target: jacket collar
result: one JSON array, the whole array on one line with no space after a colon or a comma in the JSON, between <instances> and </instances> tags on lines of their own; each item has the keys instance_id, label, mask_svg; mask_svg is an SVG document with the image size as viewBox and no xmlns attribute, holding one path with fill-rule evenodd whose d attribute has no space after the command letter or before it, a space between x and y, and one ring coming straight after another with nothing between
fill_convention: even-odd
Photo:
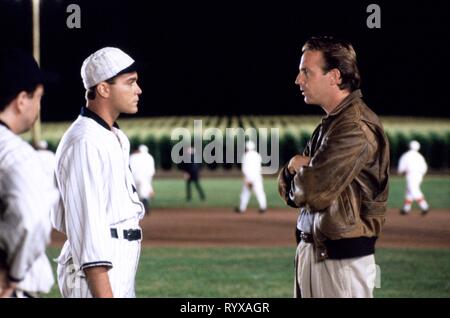
<instances>
[{"instance_id":1,"label":"jacket collar","mask_svg":"<svg viewBox=\"0 0 450 318\"><path fill-rule=\"evenodd\" d=\"M338 114L344 109L351 104L357 99L359 99L362 97L362 93L360 89L358 89L349 94L347 97L345 97L342 101L331 113L324 117L327 118L331 116L334 116Z\"/></svg>"},{"instance_id":2,"label":"jacket collar","mask_svg":"<svg viewBox=\"0 0 450 318\"><path fill-rule=\"evenodd\" d=\"M111 130L111 128L99 115L92 111L87 108L88 107L83 106L81 109L80 115L86 117L90 118L97 122L97 123L103 127L108 130ZM114 121L113 127L119 129L119 125L115 122Z\"/></svg>"}]
</instances>

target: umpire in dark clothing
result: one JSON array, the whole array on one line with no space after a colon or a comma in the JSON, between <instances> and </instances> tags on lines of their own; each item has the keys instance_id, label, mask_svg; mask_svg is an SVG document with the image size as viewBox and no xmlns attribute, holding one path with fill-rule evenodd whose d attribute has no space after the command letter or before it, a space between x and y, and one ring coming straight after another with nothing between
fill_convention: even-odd
<instances>
[{"instance_id":1,"label":"umpire in dark clothing","mask_svg":"<svg viewBox=\"0 0 450 318\"><path fill-rule=\"evenodd\" d=\"M190 201L192 197L191 194L191 183L194 184L199 194L201 200L204 201L205 199L205 195L203 190L199 182L199 171L202 164L194 162L194 157L195 153L193 148L189 146L188 151L190 155L190 162L185 162L180 166L185 173L186 185L186 201Z\"/></svg>"}]
</instances>

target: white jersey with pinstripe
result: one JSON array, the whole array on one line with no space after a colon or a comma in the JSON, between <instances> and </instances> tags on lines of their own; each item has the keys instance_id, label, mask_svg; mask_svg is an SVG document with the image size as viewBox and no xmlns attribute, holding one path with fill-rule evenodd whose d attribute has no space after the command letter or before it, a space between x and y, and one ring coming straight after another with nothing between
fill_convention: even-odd
<instances>
[{"instance_id":1,"label":"white jersey with pinstripe","mask_svg":"<svg viewBox=\"0 0 450 318\"><path fill-rule=\"evenodd\" d=\"M34 293L39 292L48 293L54 282L51 266L45 252L46 246L50 239L51 224L50 219L50 209L57 203L59 195L58 191L51 179L44 174L36 151L21 138L8 129L5 125L1 123L0 128L0 248L6 255L6 264L9 268L9 275L11 280L20 282L18 288L25 291Z\"/></svg>"},{"instance_id":2,"label":"white jersey with pinstripe","mask_svg":"<svg viewBox=\"0 0 450 318\"><path fill-rule=\"evenodd\" d=\"M122 238L123 230L139 229L139 220L144 216L144 210L137 193L129 166L129 140L117 126L110 128L98 115L83 107L82 113L63 136L56 153L56 176L62 199L61 208L51 216L55 228L66 234L67 238L58 260L58 283L63 297L91 297L83 269L94 266L105 266L110 268L108 272L114 297L135 297L134 283L140 252L140 240L130 241ZM113 238L110 233L112 228L117 230L119 238Z\"/></svg>"}]
</instances>

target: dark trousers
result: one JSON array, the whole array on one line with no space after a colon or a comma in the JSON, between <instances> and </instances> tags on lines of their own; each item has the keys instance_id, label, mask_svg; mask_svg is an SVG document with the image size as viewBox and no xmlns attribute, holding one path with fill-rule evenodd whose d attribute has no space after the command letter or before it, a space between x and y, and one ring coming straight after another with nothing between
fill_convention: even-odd
<instances>
[{"instance_id":1,"label":"dark trousers","mask_svg":"<svg viewBox=\"0 0 450 318\"><path fill-rule=\"evenodd\" d=\"M198 192L201 199L201 200L205 200L205 195L203 190L198 180L199 179L188 179L187 182L187 200L191 200L191 183L195 183L194 184Z\"/></svg>"}]
</instances>

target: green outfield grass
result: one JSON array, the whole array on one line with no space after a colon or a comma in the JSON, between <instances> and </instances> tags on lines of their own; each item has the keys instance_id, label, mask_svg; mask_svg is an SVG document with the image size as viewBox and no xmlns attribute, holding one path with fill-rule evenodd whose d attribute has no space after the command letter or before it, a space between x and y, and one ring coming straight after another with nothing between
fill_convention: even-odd
<instances>
[{"instance_id":1,"label":"green outfield grass","mask_svg":"<svg viewBox=\"0 0 450 318\"><path fill-rule=\"evenodd\" d=\"M185 184L180 172L180 179L155 179L153 184L155 189L156 194L152 204L154 208L204 207L223 207L232 208L238 205L242 182L240 178L206 178L201 180L202 186L206 193L207 199L204 203L200 201L195 188L193 187L193 202L186 202L185 197ZM422 185L422 189L432 209L433 208L450 208L450 176L426 176ZM405 188L405 181L403 177L391 177L390 190L388 205L393 208L400 208L403 203ZM276 178L265 178L264 183L269 208L281 208L286 206L278 196ZM258 207L256 199L253 195L248 207Z\"/></svg>"},{"instance_id":2,"label":"green outfield grass","mask_svg":"<svg viewBox=\"0 0 450 318\"><path fill-rule=\"evenodd\" d=\"M226 298L245 297L265 298L292 297L293 283L293 268L294 248L143 248L136 283L137 297L221 297ZM377 249L376 259L381 271L381 287L375 290L375 297L450 297L450 250L424 249L385 249ZM153 182L157 194L152 206L160 208L201 207L234 207L238 202L242 180L238 178L209 178L201 180L207 196L207 201L201 202L194 191L194 201L186 204L185 199L185 185L183 179L157 179ZM423 190L433 208L450 208L450 177L427 176L423 184ZM402 205L404 188L404 178L392 177L390 191L389 206L397 208ZM265 178L265 187L270 208L285 207L277 195L276 180L272 178ZM48 297L60 297L56 283ZM56 248L49 248L49 258L54 258L60 251ZM250 206L258 207L253 197Z\"/></svg>"},{"instance_id":3,"label":"green outfield grass","mask_svg":"<svg viewBox=\"0 0 450 318\"><path fill-rule=\"evenodd\" d=\"M198 297L243 298L253 297L258 298L291 298L293 291L293 261L295 248L143 248L136 283L137 297ZM378 249L376 256L377 263L380 267L380 288L375 288L375 297L450 297L450 250L409 249ZM60 297L56 283L48 297ZM52 247L49 251L49 256L54 257L58 254L59 250Z\"/></svg>"}]
</instances>

